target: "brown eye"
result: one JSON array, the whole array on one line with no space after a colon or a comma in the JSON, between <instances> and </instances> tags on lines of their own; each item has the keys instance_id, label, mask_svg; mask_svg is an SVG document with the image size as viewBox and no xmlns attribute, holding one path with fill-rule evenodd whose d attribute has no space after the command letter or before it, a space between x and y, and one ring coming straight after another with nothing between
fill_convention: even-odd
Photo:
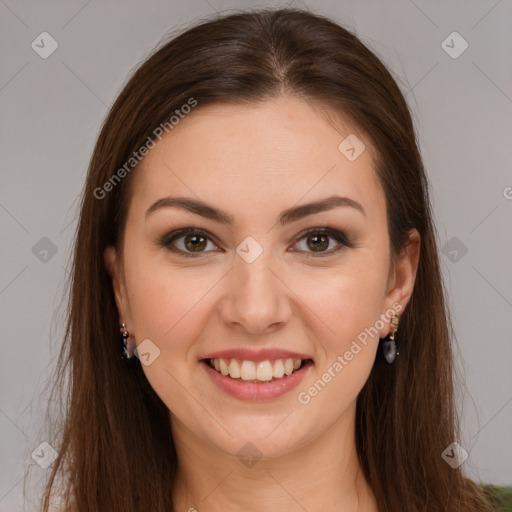
<instances>
[{"instance_id":1,"label":"brown eye","mask_svg":"<svg viewBox=\"0 0 512 512\"><path fill-rule=\"evenodd\" d=\"M302 244L302 248L299 248L300 251L310 255L311 256L328 256L345 247L351 247L353 246L348 239L342 232L329 228L318 229L320 228L314 228L303 234L296 246ZM332 244L331 241L337 242Z\"/></svg>"},{"instance_id":2,"label":"brown eye","mask_svg":"<svg viewBox=\"0 0 512 512\"><path fill-rule=\"evenodd\" d=\"M199 235L192 235L184 237L184 243L187 249L193 252L201 252L206 246L206 237Z\"/></svg>"},{"instance_id":3,"label":"brown eye","mask_svg":"<svg viewBox=\"0 0 512 512\"><path fill-rule=\"evenodd\" d=\"M308 242L311 241L311 244L308 243L308 247L312 249L314 251L322 251L327 249L329 245L329 237L325 235L315 235L313 236L308 236L307 238Z\"/></svg>"},{"instance_id":4,"label":"brown eye","mask_svg":"<svg viewBox=\"0 0 512 512\"><path fill-rule=\"evenodd\" d=\"M216 245L211 240L209 235L201 230L197 229L181 229L165 236L159 243L161 246L165 247L171 251L184 256L190 256L199 255L211 252L211 250L206 250L209 243L211 248L216 249Z\"/></svg>"},{"instance_id":5,"label":"brown eye","mask_svg":"<svg viewBox=\"0 0 512 512\"><path fill-rule=\"evenodd\" d=\"M168 234L159 241L159 245L181 256L190 257L198 256L211 252L215 252L218 248L212 241L211 236L206 232L197 228L188 228L178 230ZM302 244L304 246L297 250L311 256L328 256L346 247L353 247L353 245L342 232L329 228L312 228L301 236L295 246Z\"/></svg>"}]
</instances>

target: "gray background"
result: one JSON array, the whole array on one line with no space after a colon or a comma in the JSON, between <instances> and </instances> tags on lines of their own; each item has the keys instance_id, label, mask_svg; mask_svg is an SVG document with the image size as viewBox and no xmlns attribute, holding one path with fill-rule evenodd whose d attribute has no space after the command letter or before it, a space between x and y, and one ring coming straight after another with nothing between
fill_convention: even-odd
<instances>
[{"instance_id":1,"label":"gray background","mask_svg":"<svg viewBox=\"0 0 512 512\"><path fill-rule=\"evenodd\" d=\"M195 0L188 2L166 1L28 1L0 0L1 47L2 52L0 88L2 169L0 195L0 222L2 237L2 264L0 268L1 343L0 402L0 509L5 512L23 509L23 474L29 464L36 480L46 472L30 456L45 438L41 427L46 404L40 396L48 373L54 364L63 330L63 310L61 306L71 242L76 224L76 207L93 145L104 117L129 74L168 31L177 31L191 22L217 12L271 5L305 7L328 16L355 31L384 61L394 73L412 109L431 186L443 268L457 339L458 366L466 386L459 398L463 430L461 445L470 455L462 467L469 476L490 483L512 485L512 397L511 344L512 318L511 225L512 201L512 4L509 0L451 1L321 1L253 4L248 1ZM58 48L47 60L40 57L30 45L45 30L58 42ZM442 48L442 42L456 30L470 46L457 58L453 58ZM461 50L461 40L447 40L453 51ZM37 496L35 482L27 489Z\"/></svg>"}]
</instances>

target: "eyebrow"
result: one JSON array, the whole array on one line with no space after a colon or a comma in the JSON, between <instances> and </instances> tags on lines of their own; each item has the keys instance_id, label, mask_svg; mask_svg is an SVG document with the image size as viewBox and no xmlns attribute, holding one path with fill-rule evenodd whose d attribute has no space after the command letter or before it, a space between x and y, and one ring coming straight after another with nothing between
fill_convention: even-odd
<instances>
[{"instance_id":1,"label":"eyebrow","mask_svg":"<svg viewBox=\"0 0 512 512\"><path fill-rule=\"evenodd\" d=\"M154 203L146 210L145 215L146 219L155 212L163 208L170 207L179 208L225 225L232 226L234 221L233 216L200 200L186 197L166 197L158 200ZM278 224L284 226L311 215L331 210L338 207L349 207L355 209L365 216L367 215L361 203L347 197L335 196L331 196L324 199L291 208L283 211L278 218Z\"/></svg>"}]
</instances>

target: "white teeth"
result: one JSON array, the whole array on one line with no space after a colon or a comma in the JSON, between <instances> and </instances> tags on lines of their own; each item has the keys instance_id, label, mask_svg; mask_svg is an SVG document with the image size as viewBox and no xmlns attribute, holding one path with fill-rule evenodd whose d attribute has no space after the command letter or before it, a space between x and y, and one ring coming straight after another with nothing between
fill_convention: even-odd
<instances>
[{"instance_id":1,"label":"white teeth","mask_svg":"<svg viewBox=\"0 0 512 512\"><path fill-rule=\"evenodd\" d=\"M240 368L240 375L241 379L245 381L250 380L255 380L256 378L256 366L254 362L250 361L244 360Z\"/></svg>"},{"instance_id":2,"label":"white teeth","mask_svg":"<svg viewBox=\"0 0 512 512\"><path fill-rule=\"evenodd\" d=\"M265 361L263 361L258 363L256 375L257 380L264 381L268 381L272 380L273 374L272 367L269 360Z\"/></svg>"},{"instance_id":3,"label":"white teeth","mask_svg":"<svg viewBox=\"0 0 512 512\"><path fill-rule=\"evenodd\" d=\"M284 371L287 376L290 375L293 371L293 360L291 359L286 359L284 365Z\"/></svg>"},{"instance_id":4,"label":"white teeth","mask_svg":"<svg viewBox=\"0 0 512 512\"><path fill-rule=\"evenodd\" d=\"M232 359L229 365L229 375L233 378L240 378L241 376L241 371L240 367L238 363L235 359Z\"/></svg>"},{"instance_id":5,"label":"white teeth","mask_svg":"<svg viewBox=\"0 0 512 512\"><path fill-rule=\"evenodd\" d=\"M284 366L283 361L280 359L275 361L273 372L273 377L276 378L280 378L284 376Z\"/></svg>"},{"instance_id":6,"label":"white teeth","mask_svg":"<svg viewBox=\"0 0 512 512\"><path fill-rule=\"evenodd\" d=\"M268 360L257 362L247 360L227 359L219 358L221 359L210 359L210 366L214 366L215 370L225 376L229 376L234 379L240 379L244 381L252 381L257 380L263 382L267 382L273 379L279 379L286 375L290 375L301 367L303 361L299 359L279 359L272 361Z\"/></svg>"},{"instance_id":7,"label":"white teeth","mask_svg":"<svg viewBox=\"0 0 512 512\"><path fill-rule=\"evenodd\" d=\"M224 359L220 359L220 370L222 374L223 375L227 376L229 373L229 369Z\"/></svg>"}]
</instances>

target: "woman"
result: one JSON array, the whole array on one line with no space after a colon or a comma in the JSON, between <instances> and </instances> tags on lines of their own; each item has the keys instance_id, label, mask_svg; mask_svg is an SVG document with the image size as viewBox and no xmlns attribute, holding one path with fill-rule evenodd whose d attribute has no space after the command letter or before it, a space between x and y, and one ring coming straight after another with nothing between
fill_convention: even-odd
<instances>
[{"instance_id":1,"label":"woman","mask_svg":"<svg viewBox=\"0 0 512 512\"><path fill-rule=\"evenodd\" d=\"M325 18L295 9L235 14L197 25L164 45L141 65L122 91L106 119L93 154L87 178L75 246L69 322L60 361L61 379L70 371L71 389L59 452L45 495L44 510L62 493L62 509L76 511L262 510L411 511L492 511L477 485L463 476L454 395L450 323L443 292L426 179L407 104L386 67L354 35Z\"/></svg>"}]
</instances>

